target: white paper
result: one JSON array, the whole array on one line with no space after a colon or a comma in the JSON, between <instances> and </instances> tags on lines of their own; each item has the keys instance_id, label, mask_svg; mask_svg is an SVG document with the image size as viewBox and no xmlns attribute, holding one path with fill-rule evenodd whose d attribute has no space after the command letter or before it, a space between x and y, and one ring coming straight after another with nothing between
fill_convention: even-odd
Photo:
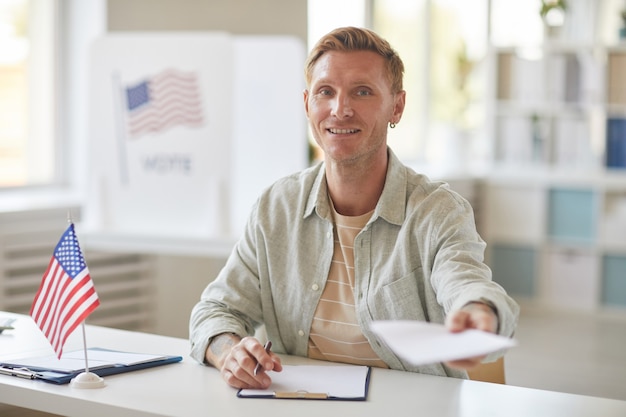
<instances>
[{"instance_id":1,"label":"white paper","mask_svg":"<svg viewBox=\"0 0 626 417\"><path fill-rule=\"evenodd\" d=\"M453 333L446 329L444 325L417 321L374 321L369 328L382 339L398 356L415 365L422 365L477 357L515 346L518 342L509 338L478 330L472 329L457 333Z\"/></svg>"},{"instance_id":2,"label":"white paper","mask_svg":"<svg viewBox=\"0 0 626 417\"><path fill-rule=\"evenodd\" d=\"M70 352L64 353L60 360L54 355L50 355L39 357L32 357L20 359L15 359L5 364L35 369L43 369L68 373L78 372L85 369L84 349ZM88 350L88 358L89 368L94 370L114 366L127 366L159 360L165 356L124 352L92 348Z\"/></svg>"},{"instance_id":3,"label":"white paper","mask_svg":"<svg viewBox=\"0 0 626 417\"><path fill-rule=\"evenodd\" d=\"M365 398L367 391L367 378L369 367L365 366L303 365L283 365L283 370L279 372L271 372L269 375L273 382L267 390L243 389L238 393L242 396L273 396L277 393L285 392L289 393L300 392L315 394L326 394L330 397L348 399Z\"/></svg>"}]
</instances>

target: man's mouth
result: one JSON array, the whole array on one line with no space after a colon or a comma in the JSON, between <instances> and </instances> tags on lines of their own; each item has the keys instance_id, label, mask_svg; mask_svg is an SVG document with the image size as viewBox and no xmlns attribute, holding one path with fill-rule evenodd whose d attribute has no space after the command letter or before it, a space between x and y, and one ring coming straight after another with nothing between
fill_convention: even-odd
<instances>
[{"instance_id":1,"label":"man's mouth","mask_svg":"<svg viewBox=\"0 0 626 417\"><path fill-rule=\"evenodd\" d=\"M327 130L333 134L349 134L356 133L360 130L356 129L343 129L331 128Z\"/></svg>"}]
</instances>

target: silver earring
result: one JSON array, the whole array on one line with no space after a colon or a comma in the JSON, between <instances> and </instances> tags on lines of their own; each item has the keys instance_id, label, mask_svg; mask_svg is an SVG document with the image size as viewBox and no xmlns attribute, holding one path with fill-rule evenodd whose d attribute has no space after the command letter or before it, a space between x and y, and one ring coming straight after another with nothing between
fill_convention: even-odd
<instances>
[{"instance_id":1,"label":"silver earring","mask_svg":"<svg viewBox=\"0 0 626 417\"><path fill-rule=\"evenodd\" d=\"M390 122L389 125L389 127L393 129L394 128L396 127L396 123L392 122Z\"/></svg>"}]
</instances>

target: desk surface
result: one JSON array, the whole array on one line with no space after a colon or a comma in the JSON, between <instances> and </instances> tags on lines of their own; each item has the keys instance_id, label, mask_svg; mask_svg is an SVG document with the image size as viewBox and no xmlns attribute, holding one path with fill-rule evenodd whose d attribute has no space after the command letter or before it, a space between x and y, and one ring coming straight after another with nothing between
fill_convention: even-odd
<instances>
[{"instance_id":1,"label":"desk surface","mask_svg":"<svg viewBox=\"0 0 626 417\"><path fill-rule=\"evenodd\" d=\"M57 385L0 375L0 403L4 403L69 416L186 416L209 416L216 415L239 416L315 416L356 415L362 417L387 415L390 411L396 416L478 416L497 415L533 417L550 416L626 416L626 402L614 400L410 373L376 368L372 370L368 400L363 402L296 400L250 399L236 398L236 390L224 384L216 369L200 365L188 357L189 344L187 340L87 325L87 341L89 346L158 354L182 355L185 359L180 363L134 372L105 377L106 387L99 389L78 389L65 385ZM0 334L0 359L9 359L30 354L50 354L53 350L28 316L18 316L14 330ZM65 350L82 349L82 333L79 329L71 335ZM304 358L284 357L284 363L299 364L315 362Z\"/></svg>"}]
</instances>

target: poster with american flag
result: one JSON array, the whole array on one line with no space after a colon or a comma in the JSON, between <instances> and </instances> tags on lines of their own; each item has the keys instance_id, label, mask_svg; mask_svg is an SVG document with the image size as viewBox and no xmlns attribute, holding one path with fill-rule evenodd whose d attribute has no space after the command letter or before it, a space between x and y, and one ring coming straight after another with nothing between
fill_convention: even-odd
<instances>
[{"instance_id":1,"label":"poster with american flag","mask_svg":"<svg viewBox=\"0 0 626 417\"><path fill-rule=\"evenodd\" d=\"M137 236L161 239L180 238L209 239L229 237L242 231L250 208L258 194L271 182L307 166L306 118L302 108L302 91L305 87L301 72L306 50L300 39L287 36L242 36L221 32L165 32L108 33L91 44L89 82L89 188L81 221L86 230L121 236ZM280 115L280 128L276 127L277 108Z\"/></svg>"},{"instance_id":2,"label":"poster with american flag","mask_svg":"<svg viewBox=\"0 0 626 417\"><path fill-rule=\"evenodd\" d=\"M201 96L198 84L198 75L194 72L187 72L171 69L167 69L155 75L144 79L125 88L125 105L128 135L130 139L135 139L148 133L156 133L163 132L175 126L184 126L194 128L202 126L204 122Z\"/></svg>"},{"instance_id":3,"label":"poster with american flag","mask_svg":"<svg viewBox=\"0 0 626 417\"><path fill-rule=\"evenodd\" d=\"M73 223L71 223L61 237L55 249L32 305L30 315L50 342L59 359L61 357L66 339L100 304L97 294L78 241Z\"/></svg>"}]
</instances>

